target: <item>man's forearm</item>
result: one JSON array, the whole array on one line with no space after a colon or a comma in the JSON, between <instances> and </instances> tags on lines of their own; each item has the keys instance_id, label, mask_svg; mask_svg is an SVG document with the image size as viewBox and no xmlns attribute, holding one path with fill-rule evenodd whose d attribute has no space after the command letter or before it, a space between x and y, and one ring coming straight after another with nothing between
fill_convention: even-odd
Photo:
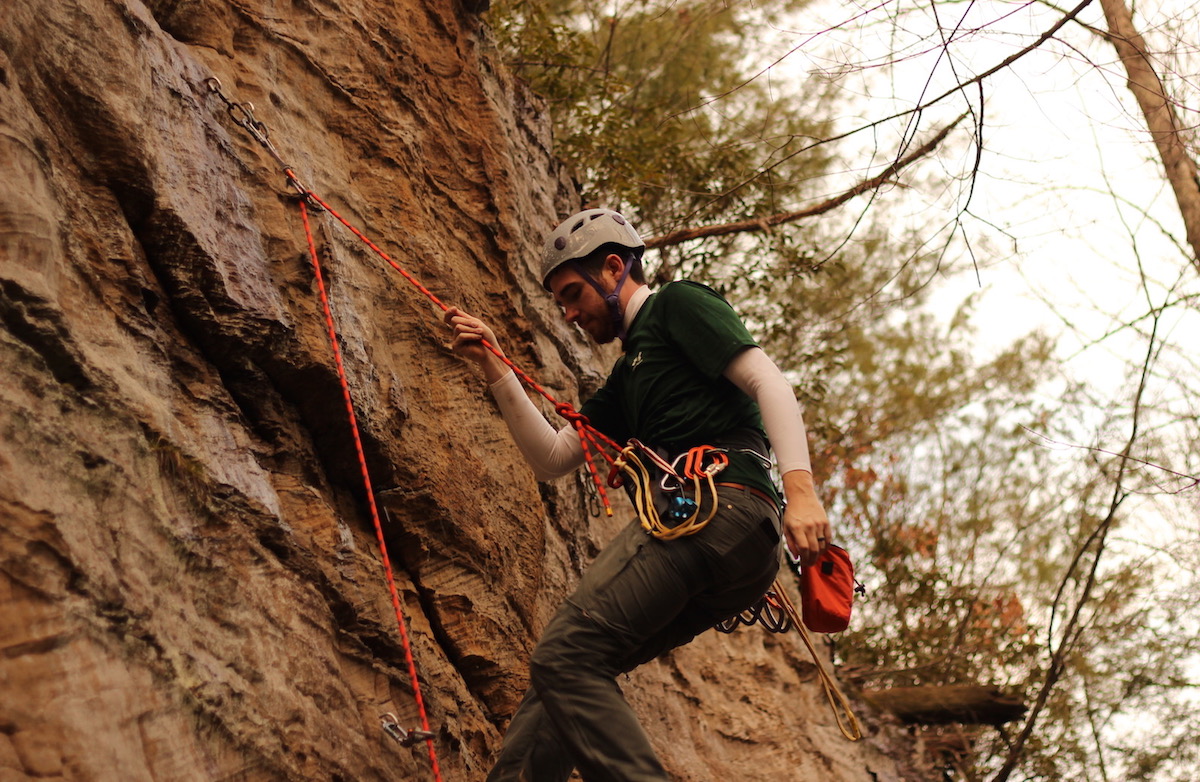
<instances>
[{"instance_id":1,"label":"man's forearm","mask_svg":"<svg viewBox=\"0 0 1200 782\"><path fill-rule=\"evenodd\" d=\"M489 353L487 357L480 364L486 380L489 385L493 384L498 381L511 371L507 365L494 355Z\"/></svg>"},{"instance_id":2,"label":"man's forearm","mask_svg":"<svg viewBox=\"0 0 1200 782\"><path fill-rule=\"evenodd\" d=\"M504 369L497 380L489 385L514 440L539 480L548 480L566 474L583 462L582 448L574 431L570 426L556 431L528 397L520 382L507 366L497 360Z\"/></svg>"},{"instance_id":3,"label":"man's forearm","mask_svg":"<svg viewBox=\"0 0 1200 782\"><path fill-rule=\"evenodd\" d=\"M785 498L788 504L818 499L812 474L809 470L794 469L782 475L782 481Z\"/></svg>"},{"instance_id":4,"label":"man's forearm","mask_svg":"<svg viewBox=\"0 0 1200 782\"><path fill-rule=\"evenodd\" d=\"M812 565L821 553L830 543L831 529L827 516L817 496L811 472L803 470L792 470L782 475L783 488L787 502L783 518L784 533L788 548L793 558L804 565Z\"/></svg>"}]
</instances>

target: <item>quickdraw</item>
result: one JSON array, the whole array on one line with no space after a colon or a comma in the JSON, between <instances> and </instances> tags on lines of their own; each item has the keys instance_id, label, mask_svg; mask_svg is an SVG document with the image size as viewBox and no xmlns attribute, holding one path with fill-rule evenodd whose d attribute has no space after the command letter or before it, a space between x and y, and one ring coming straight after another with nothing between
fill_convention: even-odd
<instances>
[{"instance_id":1,"label":"quickdraw","mask_svg":"<svg viewBox=\"0 0 1200 782\"><path fill-rule=\"evenodd\" d=\"M613 462L608 481L611 487L620 488L627 478L632 481L630 494L638 517L643 527L650 535L661 540L672 540L698 532L712 520L717 510L717 488L713 478L729 464L728 454L722 449L707 445L693 447L670 463L636 439L632 439ZM662 474L659 487L668 499L668 505L664 513L656 506L654 479L639 453L654 465ZM689 481L692 489L690 498L684 494ZM682 460L682 471L676 469Z\"/></svg>"},{"instance_id":2,"label":"quickdraw","mask_svg":"<svg viewBox=\"0 0 1200 782\"><path fill-rule=\"evenodd\" d=\"M435 736L431 731L415 729L406 729L399 724L399 720L394 713L388 712L380 716L381 726L385 733L403 747L410 748L420 743L433 740Z\"/></svg>"},{"instance_id":3,"label":"quickdraw","mask_svg":"<svg viewBox=\"0 0 1200 782\"><path fill-rule=\"evenodd\" d=\"M749 608L734 616L716 625L714 629L724 633L732 633L741 626L749 626L758 623L771 633L787 633L792 627L792 620L779 596L773 587L757 602Z\"/></svg>"},{"instance_id":4,"label":"quickdraw","mask_svg":"<svg viewBox=\"0 0 1200 782\"><path fill-rule=\"evenodd\" d=\"M250 101L237 102L224 95L222 82L213 75L203 81L210 93L218 97L225 105L230 119L243 129L269 153L281 167L291 185L301 197L307 196L309 192L296 175L292 167L283 158L270 137L268 127L256 118L254 105ZM320 209L314 203L313 209Z\"/></svg>"}]
</instances>

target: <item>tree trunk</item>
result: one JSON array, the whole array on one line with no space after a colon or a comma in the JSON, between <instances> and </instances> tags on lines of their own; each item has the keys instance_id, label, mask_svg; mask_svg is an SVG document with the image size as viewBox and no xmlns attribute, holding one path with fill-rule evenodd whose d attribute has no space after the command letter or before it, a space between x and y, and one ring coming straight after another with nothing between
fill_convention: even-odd
<instances>
[{"instance_id":1,"label":"tree trunk","mask_svg":"<svg viewBox=\"0 0 1200 782\"><path fill-rule=\"evenodd\" d=\"M1181 126L1162 82L1152 65L1145 42L1134 26L1131 12L1122 0L1100 0L1109 29L1109 39L1116 49L1126 70L1129 88L1133 93L1143 114L1164 166L1167 178L1173 190L1185 224L1187 240L1191 248L1191 261L1200 271L1200 183L1195 162L1189 155L1180 134Z\"/></svg>"},{"instance_id":2,"label":"tree trunk","mask_svg":"<svg viewBox=\"0 0 1200 782\"><path fill-rule=\"evenodd\" d=\"M863 691L862 696L879 707L895 714L904 722L914 724L935 725L961 723L999 726L1022 717L1027 708L1020 698L1006 693L997 687L982 685L948 685L893 688Z\"/></svg>"}]
</instances>

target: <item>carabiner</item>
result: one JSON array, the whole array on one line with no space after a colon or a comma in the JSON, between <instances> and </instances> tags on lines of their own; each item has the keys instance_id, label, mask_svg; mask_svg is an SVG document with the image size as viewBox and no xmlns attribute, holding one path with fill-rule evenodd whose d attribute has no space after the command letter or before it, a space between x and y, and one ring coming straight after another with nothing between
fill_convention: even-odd
<instances>
[{"instance_id":1,"label":"carabiner","mask_svg":"<svg viewBox=\"0 0 1200 782\"><path fill-rule=\"evenodd\" d=\"M686 454L687 459L683 473L687 478L698 479L715 475L724 469L729 463L728 455L725 449L707 445L699 445L688 450ZM712 460L707 469L702 465L706 456L711 456Z\"/></svg>"},{"instance_id":2,"label":"carabiner","mask_svg":"<svg viewBox=\"0 0 1200 782\"><path fill-rule=\"evenodd\" d=\"M382 729L403 747L411 747L420 742L431 740L435 737L432 732L417 729L407 730L399 725L398 720L394 714L390 712L380 716Z\"/></svg>"}]
</instances>

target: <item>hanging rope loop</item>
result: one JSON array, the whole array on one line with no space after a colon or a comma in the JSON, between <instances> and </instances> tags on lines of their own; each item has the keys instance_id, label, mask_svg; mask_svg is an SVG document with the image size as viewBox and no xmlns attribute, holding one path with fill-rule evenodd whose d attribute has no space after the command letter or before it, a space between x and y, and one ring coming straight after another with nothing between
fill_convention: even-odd
<instances>
[{"instance_id":1,"label":"hanging rope loop","mask_svg":"<svg viewBox=\"0 0 1200 782\"><path fill-rule=\"evenodd\" d=\"M839 690L833 677L826 669L796 607L787 594L780 579L776 579L772 586L761 599L749 608L716 625L714 629L726 633L732 633L740 626L749 626L758 623L772 633L785 633L794 628L799 634L814 660L823 689L840 731L849 741L856 741L862 738L861 727L845 695Z\"/></svg>"}]
</instances>

